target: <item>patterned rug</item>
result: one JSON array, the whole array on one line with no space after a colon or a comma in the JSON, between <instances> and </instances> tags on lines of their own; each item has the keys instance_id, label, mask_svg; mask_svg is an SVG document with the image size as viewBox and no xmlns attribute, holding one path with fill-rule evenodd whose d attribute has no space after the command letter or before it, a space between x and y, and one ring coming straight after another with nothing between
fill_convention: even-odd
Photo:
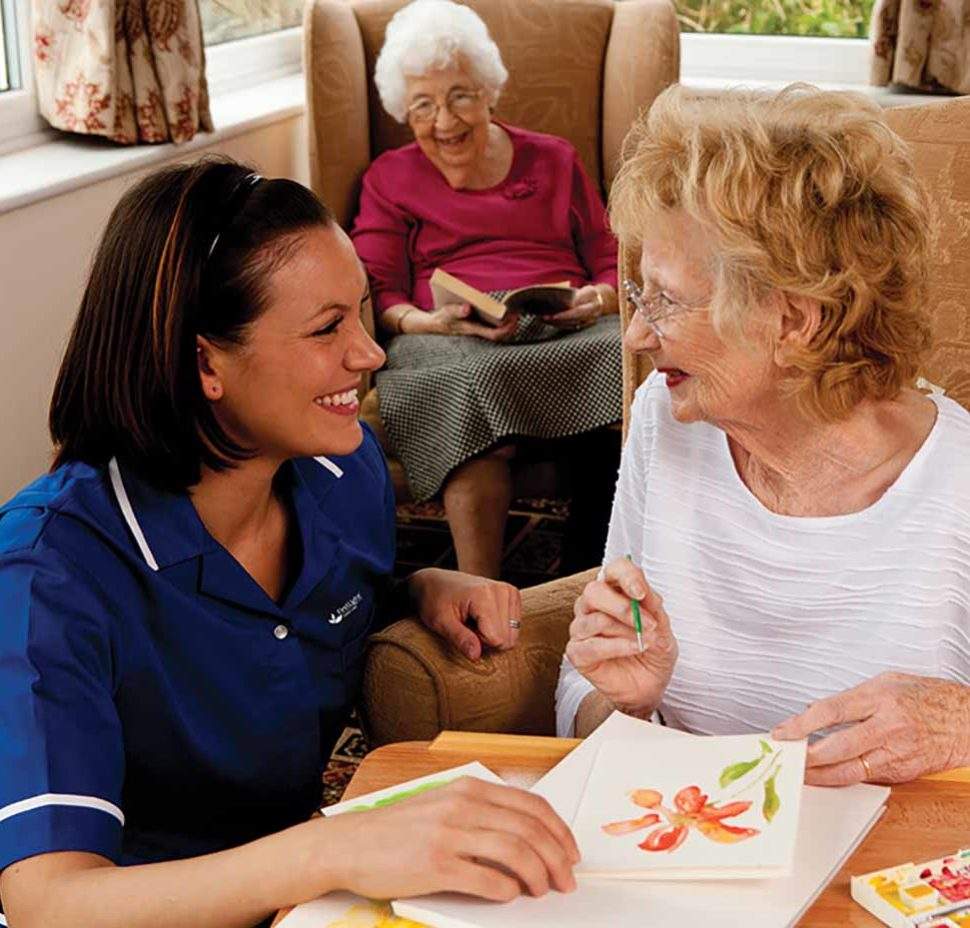
<instances>
[{"instance_id":1,"label":"patterned rug","mask_svg":"<svg viewBox=\"0 0 970 928\"><path fill-rule=\"evenodd\" d=\"M569 514L568 503L562 500L520 499L513 502L507 524L501 578L522 588L559 578L565 525ZM397 513L398 551L395 575L405 576L422 567L432 566L453 568L457 565L442 505L437 502L400 505ZM353 716L337 742L323 777L323 805L338 802L368 748Z\"/></svg>"}]
</instances>

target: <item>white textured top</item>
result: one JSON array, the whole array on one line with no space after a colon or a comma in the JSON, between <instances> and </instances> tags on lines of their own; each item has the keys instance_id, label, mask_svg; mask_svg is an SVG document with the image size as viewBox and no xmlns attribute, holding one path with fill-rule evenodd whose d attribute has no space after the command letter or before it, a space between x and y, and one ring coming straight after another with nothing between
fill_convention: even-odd
<instances>
[{"instance_id":1,"label":"white textured top","mask_svg":"<svg viewBox=\"0 0 970 928\"><path fill-rule=\"evenodd\" d=\"M672 418L667 384L654 372L637 390L617 484L604 563L629 553L664 600L681 652L660 708L668 725L704 735L765 731L813 701L846 689L889 669L970 683L970 414L954 401L934 394L939 416L927 439L897 480L877 502L858 513L829 517L795 517L776 514L765 508L740 480L723 431L707 423L679 424ZM592 686L564 659L556 695L558 733L572 735L575 711Z\"/></svg>"}]
</instances>

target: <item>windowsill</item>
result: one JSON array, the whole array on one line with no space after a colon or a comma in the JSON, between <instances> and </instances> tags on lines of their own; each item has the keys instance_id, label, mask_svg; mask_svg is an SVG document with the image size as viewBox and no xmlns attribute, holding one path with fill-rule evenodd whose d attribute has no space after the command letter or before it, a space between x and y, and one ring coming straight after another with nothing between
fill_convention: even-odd
<instances>
[{"instance_id":1,"label":"windowsill","mask_svg":"<svg viewBox=\"0 0 970 928\"><path fill-rule=\"evenodd\" d=\"M881 106L888 108L894 107L932 104L954 99L954 96L922 93L894 85L888 86L876 86L864 84L812 81L812 86L825 90L851 91L865 95ZM793 82L784 80L703 77L697 76L681 75L681 83L685 86L699 90L720 90L744 88L751 89L780 90Z\"/></svg>"},{"instance_id":2,"label":"windowsill","mask_svg":"<svg viewBox=\"0 0 970 928\"><path fill-rule=\"evenodd\" d=\"M295 73L235 92L214 94L210 104L215 131L200 133L191 141L178 146L169 144L122 147L101 139L64 135L51 130L39 144L0 157L0 214L5 212L113 177L183 156L257 128L302 114L305 110L305 85L302 73Z\"/></svg>"}]
</instances>

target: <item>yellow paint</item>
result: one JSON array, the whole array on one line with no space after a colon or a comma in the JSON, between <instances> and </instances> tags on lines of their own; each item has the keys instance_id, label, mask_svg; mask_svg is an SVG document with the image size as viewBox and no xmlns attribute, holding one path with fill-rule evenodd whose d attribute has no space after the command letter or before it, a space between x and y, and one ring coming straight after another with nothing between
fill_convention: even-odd
<instances>
[{"instance_id":1,"label":"yellow paint","mask_svg":"<svg viewBox=\"0 0 970 928\"><path fill-rule=\"evenodd\" d=\"M959 928L970 928L970 910L965 910L958 913L952 914L948 916Z\"/></svg>"},{"instance_id":2,"label":"yellow paint","mask_svg":"<svg viewBox=\"0 0 970 928\"><path fill-rule=\"evenodd\" d=\"M936 891L932 887L925 884L919 884L903 888L902 893L907 896L915 900L919 900L931 894L935 895Z\"/></svg>"},{"instance_id":3,"label":"yellow paint","mask_svg":"<svg viewBox=\"0 0 970 928\"><path fill-rule=\"evenodd\" d=\"M883 884L874 886L878 895L894 908L905 915L911 915L919 911L916 907L909 904L899 896L899 885L894 881L887 881Z\"/></svg>"},{"instance_id":4,"label":"yellow paint","mask_svg":"<svg viewBox=\"0 0 970 928\"><path fill-rule=\"evenodd\" d=\"M423 923L419 923L412 920L395 916L392 911L389 903L380 903L372 902L352 906L342 917L329 923L325 928L428 928Z\"/></svg>"}]
</instances>

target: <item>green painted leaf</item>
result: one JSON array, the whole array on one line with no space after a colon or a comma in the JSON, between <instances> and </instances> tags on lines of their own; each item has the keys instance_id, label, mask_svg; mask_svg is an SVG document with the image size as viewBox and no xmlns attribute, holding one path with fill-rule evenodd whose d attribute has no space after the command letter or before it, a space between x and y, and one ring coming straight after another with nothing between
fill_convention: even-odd
<instances>
[{"instance_id":1,"label":"green painted leaf","mask_svg":"<svg viewBox=\"0 0 970 928\"><path fill-rule=\"evenodd\" d=\"M775 785L775 780L780 769L780 766L764 784L764 799L762 810L765 820L770 823L780 808L780 799L777 793Z\"/></svg>"},{"instance_id":2,"label":"green painted leaf","mask_svg":"<svg viewBox=\"0 0 970 928\"><path fill-rule=\"evenodd\" d=\"M750 761L741 762L730 765L722 770L719 779L719 784L722 789L731 783L739 779L756 767L760 763L762 758L760 757Z\"/></svg>"},{"instance_id":3,"label":"green painted leaf","mask_svg":"<svg viewBox=\"0 0 970 928\"><path fill-rule=\"evenodd\" d=\"M366 811L391 805L411 797L442 786L453 781L449 780L433 780L409 789L390 794L369 804L362 804L351 807L347 811L351 812Z\"/></svg>"},{"instance_id":4,"label":"green painted leaf","mask_svg":"<svg viewBox=\"0 0 970 928\"><path fill-rule=\"evenodd\" d=\"M759 739L762 750L764 754L769 754L773 753L773 749L771 747L766 741Z\"/></svg>"}]
</instances>

